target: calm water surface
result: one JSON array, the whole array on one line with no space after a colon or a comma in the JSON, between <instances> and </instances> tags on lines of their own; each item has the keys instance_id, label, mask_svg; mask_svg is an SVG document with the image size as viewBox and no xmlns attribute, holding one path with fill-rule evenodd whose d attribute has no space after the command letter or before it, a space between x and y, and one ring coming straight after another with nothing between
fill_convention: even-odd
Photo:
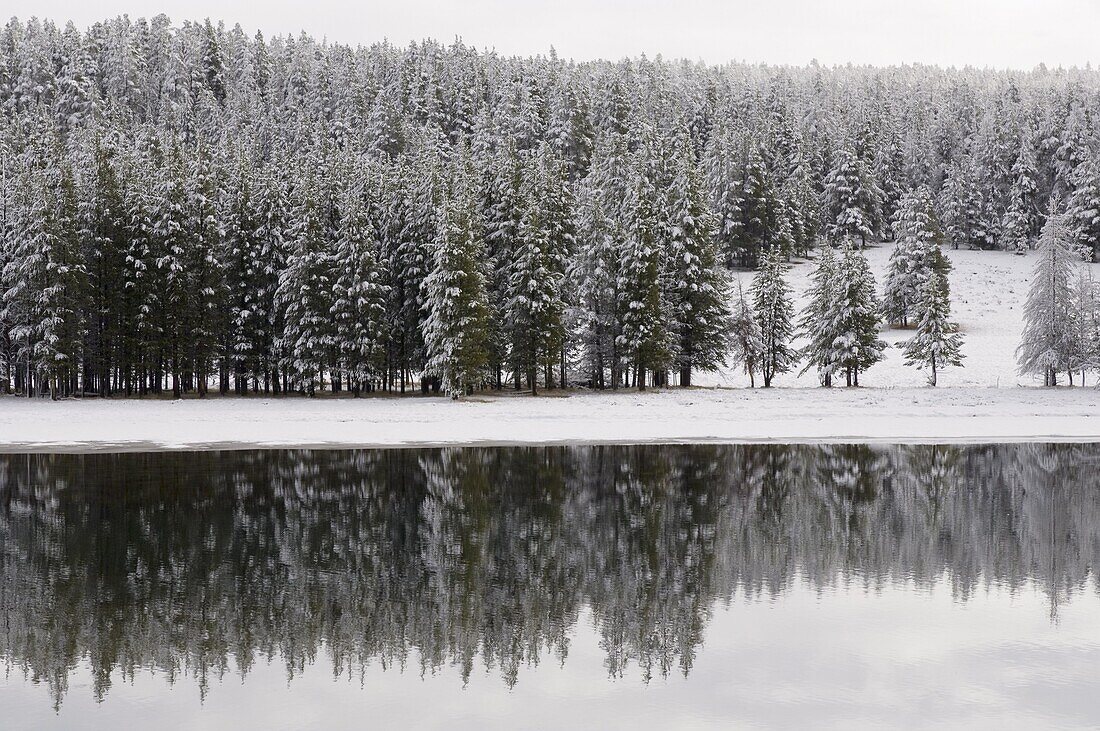
<instances>
[{"instance_id":1,"label":"calm water surface","mask_svg":"<svg viewBox=\"0 0 1100 731\"><path fill-rule=\"evenodd\" d=\"M0 456L0 728L642 728L921 726L1086 727L1100 722L1100 446L667 446Z\"/></svg>"}]
</instances>

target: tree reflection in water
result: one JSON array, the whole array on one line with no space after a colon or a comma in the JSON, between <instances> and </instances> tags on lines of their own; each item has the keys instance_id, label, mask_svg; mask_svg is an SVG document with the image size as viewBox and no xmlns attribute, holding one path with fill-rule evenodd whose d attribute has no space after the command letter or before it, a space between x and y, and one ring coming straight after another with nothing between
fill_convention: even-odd
<instances>
[{"instance_id":1,"label":"tree reflection in water","mask_svg":"<svg viewBox=\"0 0 1100 731\"><path fill-rule=\"evenodd\" d=\"M545 660L566 663L572 631L583 608L591 612L611 677L636 664L645 678L690 671L716 603L781 594L796 580L821 588L855 581L873 589L904 581L924 586L947 580L959 602L990 583L1014 591L1032 581L1045 588L1055 622L1059 606L1081 591L1097 591L1090 574L1100 559L1099 447L1083 445L919 446L775 446L625 446L2 456L0 465L0 656L36 682L46 682L60 704L71 672L83 661L93 668L97 698L106 695L112 678L152 668L171 681L184 673L196 678L203 692L232 668L246 675L256 662L278 658L292 678L324 654L337 674L361 674L369 664L425 673L454 663L467 679L478 661L497 670L509 687L524 667Z\"/></svg>"}]
</instances>

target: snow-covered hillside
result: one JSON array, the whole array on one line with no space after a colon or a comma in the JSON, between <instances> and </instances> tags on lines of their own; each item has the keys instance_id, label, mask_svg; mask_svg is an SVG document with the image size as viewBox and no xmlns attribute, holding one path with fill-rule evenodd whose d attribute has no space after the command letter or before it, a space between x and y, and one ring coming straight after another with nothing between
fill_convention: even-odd
<instances>
[{"instance_id":1,"label":"snow-covered hillside","mask_svg":"<svg viewBox=\"0 0 1100 731\"><path fill-rule=\"evenodd\" d=\"M963 368L947 368L939 374L939 387L973 386L978 387L1014 387L1018 385L1037 385L1034 378L1017 375L1015 350L1021 338L1023 305L1035 261L1035 253L1021 256L1006 252L944 249L954 266L950 278L953 315L965 337L963 352L966 357ZM905 365L901 348L889 347L884 360L860 376L860 384L865 387L918 387L926 385L925 374ZM695 381L701 385L735 387L748 386L748 378L737 368L727 368L720 372L699 374ZM813 262L795 263L787 275L796 295L796 307L802 308ZM881 291L883 278L892 245L883 244L866 249L866 254ZM796 372L781 375L775 380L778 387L818 387L817 375L811 371L801 376ZM891 346L912 336L910 331L886 330L882 336ZM747 289L752 278L752 272L741 272L737 275ZM1094 275L1100 277L1100 268Z\"/></svg>"}]
</instances>

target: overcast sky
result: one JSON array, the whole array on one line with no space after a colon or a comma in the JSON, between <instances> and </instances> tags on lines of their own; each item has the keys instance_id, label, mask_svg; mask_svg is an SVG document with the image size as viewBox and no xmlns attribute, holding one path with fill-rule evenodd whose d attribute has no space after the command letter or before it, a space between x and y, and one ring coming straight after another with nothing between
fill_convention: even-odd
<instances>
[{"instance_id":1,"label":"overcast sky","mask_svg":"<svg viewBox=\"0 0 1100 731\"><path fill-rule=\"evenodd\" d=\"M354 44L367 44L386 38L399 45L428 36L447 42L459 35L469 44L509 54L545 53L553 45L560 56L579 60L660 54L717 63L732 60L794 64L810 62L891 64L915 62L1031 69L1037 64L1079 66L1100 61L1100 0L685 0L658 2L651 0L468 0L452 2L425 0L103 0L79 3L69 0L0 0L3 15L38 15L84 27L96 20L122 13L147 17L163 12L174 20L212 18L268 34L307 31L318 37Z\"/></svg>"}]
</instances>

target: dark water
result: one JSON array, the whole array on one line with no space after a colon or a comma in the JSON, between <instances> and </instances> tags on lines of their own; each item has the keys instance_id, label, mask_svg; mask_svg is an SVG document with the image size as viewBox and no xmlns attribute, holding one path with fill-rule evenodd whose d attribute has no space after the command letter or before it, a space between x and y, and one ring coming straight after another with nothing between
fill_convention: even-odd
<instances>
[{"instance_id":1,"label":"dark water","mask_svg":"<svg viewBox=\"0 0 1100 731\"><path fill-rule=\"evenodd\" d=\"M1100 723L1100 445L968 447L758 446L678 446L0 456L0 727L7 728L721 728L737 725L844 727L863 725L1089 726Z\"/></svg>"}]
</instances>

